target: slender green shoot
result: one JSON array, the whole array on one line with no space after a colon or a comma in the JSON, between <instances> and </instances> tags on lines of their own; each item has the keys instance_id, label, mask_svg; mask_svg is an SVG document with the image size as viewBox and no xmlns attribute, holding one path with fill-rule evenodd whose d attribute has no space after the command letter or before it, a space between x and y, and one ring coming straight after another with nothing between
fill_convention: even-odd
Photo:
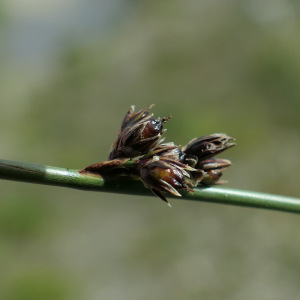
<instances>
[{"instance_id":1,"label":"slender green shoot","mask_svg":"<svg viewBox=\"0 0 300 300\"><path fill-rule=\"evenodd\" d=\"M130 177L122 176L111 178L105 178L99 175L93 174L80 174L79 170L62 168L41 165L29 163L12 161L0 159L0 179L26 182L31 183L59 186L89 191L110 192L114 193L147 196L153 195L138 179ZM181 191L182 197L180 198L168 195L168 197L177 199L209 202L216 203L259 208L296 213L300 213L300 199L284 196L240 190L225 188L219 187L196 187L194 193L185 191Z\"/></svg>"}]
</instances>

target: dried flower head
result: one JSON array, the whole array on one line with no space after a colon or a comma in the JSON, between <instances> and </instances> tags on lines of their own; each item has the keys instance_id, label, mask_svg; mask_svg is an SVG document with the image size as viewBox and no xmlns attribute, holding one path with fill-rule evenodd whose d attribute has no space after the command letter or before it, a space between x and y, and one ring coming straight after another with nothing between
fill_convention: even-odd
<instances>
[{"instance_id":1,"label":"dried flower head","mask_svg":"<svg viewBox=\"0 0 300 300\"><path fill-rule=\"evenodd\" d=\"M91 173L101 174L103 176L131 176L138 177L144 184L148 188L155 194L163 200L168 203L164 191L174 196L181 196L178 190L183 189L191 192L198 184L209 185L221 183L220 178L224 169L228 168L231 164L230 160L212 158L216 155L235 145L233 138L223 133L218 133L193 139L185 147L180 147L172 143L161 144L163 140L162 136L165 131L163 124L168 121L170 117L154 119L149 110L153 105L135 113L133 105L125 116L121 126L117 139L113 145L107 161L102 162L91 165L80 171L82 174ZM134 161L130 158L136 158Z\"/></svg>"},{"instance_id":2,"label":"dried flower head","mask_svg":"<svg viewBox=\"0 0 300 300\"><path fill-rule=\"evenodd\" d=\"M162 118L154 119L152 114L148 111L153 105L137 112L134 112L134 106L132 106L126 115L122 123L121 129L116 141L112 146L111 151L109 155L109 159L124 158L131 158L143 155L147 153L162 141L162 135L165 131L163 128L163 123L167 122L169 118Z\"/></svg>"},{"instance_id":3,"label":"dried flower head","mask_svg":"<svg viewBox=\"0 0 300 300\"><path fill-rule=\"evenodd\" d=\"M235 143L230 142L235 140L235 139L223 133L218 133L210 135L204 136L191 140L182 150L185 154L185 159L186 163L192 164L196 167L200 166L202 161L212 157L234 146Z\"/></svg>"},{"instance_id":4,"label":"dried flower head","mask_svg":"<svg viewBox=\"0 0 300 300\"><path fill-rule=\"evenodd\" d=\"M168 203L168 202L165 196L162 192L167 192L175 196L181 197L181 195L178 191L178 189L185 189L191 191L192 186L189 182L190 174L191 171L196 171L196 170L187 165L183 164L176 160L171 159L166 157L161 157L155 156L150 159L140 159L138 162L138 172L141 179L145 186L151 190L155 194L163 200Z\"/></svg>"}]
</instances>

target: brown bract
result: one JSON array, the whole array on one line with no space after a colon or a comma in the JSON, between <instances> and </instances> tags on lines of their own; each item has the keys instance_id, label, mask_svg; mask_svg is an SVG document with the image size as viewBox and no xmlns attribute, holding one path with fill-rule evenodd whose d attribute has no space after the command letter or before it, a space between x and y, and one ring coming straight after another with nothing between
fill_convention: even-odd
<instances>
[{"instance_id":1,"label":"brown bract","mask_svg":"<svg viewBox=\"0 0 300 300\"><path fill-rule=\"evenodd\" d=\"M114 170L119 169L117 170L124 169L124 170L126 169L122 166L130 159L128 158L125 158L121 159L115 159L107 161L105 161L90 165L84 168L83 170L79 171L79 172L83 174L86 173L94 173L102 175L107 175L113 171Z\"/></svg>"}]
</instances>

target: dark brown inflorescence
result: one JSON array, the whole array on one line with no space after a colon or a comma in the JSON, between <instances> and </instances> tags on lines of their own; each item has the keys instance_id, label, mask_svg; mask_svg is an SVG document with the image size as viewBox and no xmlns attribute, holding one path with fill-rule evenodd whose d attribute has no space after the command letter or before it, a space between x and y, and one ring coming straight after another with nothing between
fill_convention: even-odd
<instances>
[{"instance_id":1,"label":"dark brown inflorescence","mask_svg":"<svg viewBox=\"0 0 300 300\"><path fill-rule=\"evenodd\" d=\"M167 122L169 118L155 119L153 118L153 114L150 114L148 111L153 105L137 112L134 112L134 106L132 106L126 115L122 123L121 129L116 141L113 145L108 159L125 158L131 158L143 155L147 153L157 145L162 142L163 139L161 137L165 130L163 128L163 123Z\"/></svg>"},{"instance_id":2,"label":"dark brown inflorescence","mask_svg":"<svg viewBox=\"0 0 300 300\"><path fill-rule=\"evenodd\" d=\"M180 147L172 143L162 143L164 139L162 136L165 131L163 124L167 122L171 117L154 119L149 110L154 105L152 105L135 113L133 105L128 111L122 123L120 131L116 140L113 145L107 161L91 165L79 172L84 173L97 173L102 175L113 176L123 175L139 177L145 187L150 189L153 193L168 203L165 192L175 196L181 196L179 190L184 189L193 193L193 188L200 184L205 185L219 184L225 182L219 180L224 169L228 168L231 164L230 160L214 158L214 156L234 146L235 139L223 133L219 133L200 137L192 140L184 147Z\"/></svg>"}]
</instances>

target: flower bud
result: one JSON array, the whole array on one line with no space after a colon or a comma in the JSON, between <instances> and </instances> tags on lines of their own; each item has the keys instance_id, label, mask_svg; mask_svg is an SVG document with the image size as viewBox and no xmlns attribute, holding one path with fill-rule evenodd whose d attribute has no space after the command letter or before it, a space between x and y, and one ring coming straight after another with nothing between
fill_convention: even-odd
<instances>
[{"instance_id":1,"label":"flower bud","mask_svg":"<svg viewBox=\"0 0 300 300\"><path fill-rule=\"evenodd\" d=\"M137 112L134 112L134 106L132 106L126 115L122 123L121 129L116 141L112 146L112 149L109 156L109 159L122 158L131 158L143 155L147 153L162 141L161 137L165 130L163 128L163 123L167 122L169 118L158 119L154 119L152 113L151 115L148 111L153 105Z\"/></svg>"},{"instance_id":2,"label":"flower bud","mask_svg":"<svg viewBox=\"0 0 300 300\"><path fill-rule=\"evenodd\" d=\"M199 167L205 171L204 175L201 181L201 184L206 185L211 185L215 184L224 183L224 181L219 181L219 180L222 175L222 171L227 168L231 165L231 161L224 159L216 159L212 158L207 160L203 161Z\"/></svg>"},{"instance_id":3,"label":"flower bud","mask_svg":"<svg viewBox=\"0 0 300 300\"><path fill-rule=\"evenodd\" d=\"M162 192L164 191L169 193L175 196L181 197L181 195L178 191L178 189L184 189L192 191L191 186L188 180L190 177L190 172L196 170L184 164L172 159L165 157L161 157L155 156L151 159L140 159L138 163L138 171L141 179L145 186L151 190L155 194L160 197L163 201L168 202L165 196Z\"/></svg>"},{"instance_id":4,"label":"flower bud","mask_svg":"<svg viewBox=\"0 0 300 300\"><path fill-rule=\"evenodd\" d=\"M230 142L235 140L235 139L226 135L222 133L218 133L198 138L192 140L182 149L186 156L185 161L186 162L189 160L197 161L196 166L198 167L199 164L201 164L201 161L205 160L226 150L232 147L236 144Z\"/></svg>"}]
</instances>

